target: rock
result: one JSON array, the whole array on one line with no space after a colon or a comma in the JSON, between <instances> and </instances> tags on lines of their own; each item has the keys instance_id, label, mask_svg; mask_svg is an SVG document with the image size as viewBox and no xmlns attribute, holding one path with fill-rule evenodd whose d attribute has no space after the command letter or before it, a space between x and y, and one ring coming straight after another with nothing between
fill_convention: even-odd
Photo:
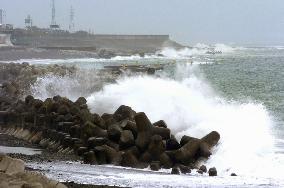
<instances>
[{"instance_id":1,"label":"rock","mask_svg":"<svg viewBox=\"0 0 284 188\"><path fill-rule=\"evenodd\" d=\"M237 176L237 174L233 173L231 173L231 176Z\"/></svg>"},{"instance_id":2,"label":"rock","mask_svg":"<svg viewBox=\"0 0 284 188\"><path fill-rule=\"evenodd\" d=\"M108 140L106 143L106 145L116 150L117 151L121 150L120 149L120 147L118 143L111 140Z\"/></svg>"},{"instance_id":3,"label":"rock","mask_svg":"<svg viewBox=\"0 0 284 188\"><path fill-rule=\"evenodd\" d=\"M113 118L117 121L125 120L126 119L133 120L136 113L131 107L123 105L121 105L115 112L113 115Z\"/></svg>"},{"instance_id":4,"label":"rock","mask_svg":"<svg viewBox=\"0 0 284 188\"><path fill-rule=\"evenodd\" d=\"M75 102L76 105L79 106L83 105L87 103L87 100L83 97L79 97Z\"/></svg>"},{"instance_id":5,"label":"rock","mask_svg":"<svg viewBox=\"0 0 284 188\"><path fill-rule=\"evenodd\" d=\"M83 156L84 153L88 152L88 148L86 147L79 147L77 150L77 155L79 156Z\"/></svg>"},{"instance_id":6,"label":"rock","mask_svg":"<svg viewBox=\"0 0 284 188\"><path fill-rule=\"evenodd\" d=\"M109 140L110 139L114 141L118 141L120 138L122 132L122 128L117 124L114 124L109 126L107 132Z\"/></svg>"},{"instance_id":7,"label":"rock","mask_svg":"<svg viewBox=\"0 0 284 188\"><path fill-rule=\"evenodd\" d=\"M106 155L106 160L108 161L105 161L109 164L118 165L120 165L120 164L122 160L122 153L120 152L118 152L114 149L113 148L106 145L102 145L104 146L98 146L102 148L103 148L104 151Z\"/></svg>"},{"instance_id":8,"label":"rock","mask_svg":"<svg viewBox=\"0 0 284 188\"><path fill-rule=\"evenodd\" d=\"M217 171L215 167L211 168L208 170L209 177L210 176L217 176Z\"/></svg>"},{"instance_id":9,"label":"rock","mask_svg":"<svg viewBox=\"0 0 284 188\"><path fill-rule=\"evenodd\" d=\"M146 163L150 163L152 160L152 155L147 151L146 151L140 156L139 160L142 162Z\"/></svg>"},{"instance_id":10,"label":"rock","mask_svg":"<svg viewBox=\"0 0 284 188\"><path fill-rule=\"evenodd\" d=\"M25 102L27 105L30 105L34 99L34 97L30 95L28 95L27 97L26 95Z\"/></svg>"},{"instance_id":11,"label":"rock","mask_svg":"<svg viewBox=\"0 0 284 188\"><path fill-rule=\"evenodd\" d=\"M100 117L105 121L106 121L113 117L113 116L114 115L105 113Z\"/></svg>"},{"instance_id":12,"label":"rock","mask_svg":"<svg viewBox=\"0 0 284 188\"><path fill-rule=\"evenodd\" d=\"M199 170L200 170L205 173L207 172L207 167L205 165L201 165L203 166L200 166Z\"/></svg>"},{"instance_id":13,"label":"rock","mask_svg":"<svg viewBox=\"0 0 284 188\"><path fill-rule=\"evenodd\" d=\"M195 138L193 138L186 144L182 147L176 151L175 155L175 159L179 162L185 165L187 165L191 163L195 160L195 156L197 153L199 149L200 144L200 140Z\"/></svg>"},{"instance_id":14,"label":"rock","mask_svg":"<svg viewBox=\"0 0 284 188\"><path fill-rule=\"evenodd\" d=\"M150 168L151 170L156 171L160 170L161 166L160 167L160 162L158 161L153 161L152 163L151 161Z\"/></svg>"},{"instance_id":15,"label":"rock","mask_svg":"<svg viewBox=\"0 0 284 188\"><path fill-rule=\"evenodd\" d=\"M181 146L180 145L174 136L170 136L172 137L166 141L166 150L176 150L180 148Z\"/></svg>"},{"instance_id":16,"label":"rock","mask_svg":"<svg viewBox=\"0 0 284 188\"><path fill-rule=\"evenodd\" d=\"M102 146L102 145L106 144L107 140L108 142L107 138L103 137L90 137L87 142L87 145L89 149L92 149L98 146Z\"/></svg>"},{"instance_id":17,"label":"rock","mask_svg":"<svg viewBox=\"0 0 284 188\"><path fill-rule=\"evenodd\" d=\"M124 149L134 145L135 143L134 137L131 131L129 130L125 130L123 131L122 131L119 143L120 147L120 149Z\"/></svg>"},{"instance_id":18,"label":"rock","mask_svg":"<svg viewBox=\"0 0 284 188\"><path fill-rule=\"evenodd\" d=\"M83 159L84 163L93 165L96 164L97 164L97 162L95 154L93 151L88 151L90 152L85 152L83 155Z\"/></svg>"},{"instance_id":19,"label":"rock","mask_svg":"<svg viewBox=\"0 0 284 188\"><path fill-rule=\"evenodd\" d=\"M164 120L159 120L161 121L158 121L154 123L153 122L153 126L164 128L167 128L167 125Z\"/></svg>"},{"instance_id":20,"label":"rock","mask_svg":"<svg viewBox=\"0 0 284 188\"><path fill-rule=\"evenodd\" d=\"M135 122L128 120L123 120L120 125L121 126L123 130L130 130L132 133L135 139L136 137L137 139L137 127Z\"/></svg>"},{"instance_id":21,"label":"rock","mask_svg":"<svg viewBox=\"0 0 284 188\"><path fill-rule=\"evenodd\" d=\"M179 167L181 173L186 174L192 173L191 172L191 171L190 167L189 167L181 164L177 166Z\"/></svg>"},{"instance_id":22,"label":"rock","mask_svg":"<svg viewBox=\"0 0 284 188\"><path fill-rule=\"evenodd\" d=\"M161 164L162 167L168 169L172 167L173 165L173 163L171 159L166 153L162 153L159 158L159 160Z\"/></svg>"},{"instance_id":23,"label":"rock","mask_svg":"<svg viewBox=\"0 0 284 188\"><path fill-rule=\"evenodd\" d=\"M216 145L220 139L220 134L218 132L214 131L213 131L201 139L201 141L206 143L206 145L207 143L209 147L212 147Z\"/></svg>"},{"instance_id":24,"label":"rock","mask_svg":"<svg viewBox=\"0 0 284 188\"><path fill-rule=\"evenodd\" d=\"M88 121L84 124L84 125L81 130L81 138L88 139L90 137L95 137L93 136L102 137L106 137L107 135L107 131L104 130L92 123Z\"/></svg>"},{"instance_id":25,"label":"rock","mask_svg":"<svg viewBox=\"0 0 284 188\"><path fill-rule=\"evenodd\" d=\"M23 161L19 159L14 159L8 156L4 156L4 158L2 155L1 159L2 158L0 162L0 171L5 172L7 174L15 174L20 172L24 172L25 166L24 161Z\"/></svg>"},{"instance_id":26,"label":"rock","mask_svg":"<svg viewBox=\"0 0 284 188\"><path fill-rule=\"evenodd\" d=\"M129 151L130 152L138 158L141 154L139 150L136 146L133 146L128 148L122 151L124 152L128 152Z\"/></svg>"},{"instance_id":27,"label":"rock","mask_svg":"<svg viewBox=\"0 0 284 188\"><path fill-rule=\"evenodd\" d=\"M153 68L149 67L147 70L147 74L151 75L155 74L155 70L156 72L155 68Z\"/></svg>"},{"instance_id":28,"label":"rock","mask_svg":"<svg viewBox=\"0 0 284 188\"><path fill-rule=\"evenodd\" d=\"M123 154L122 153L122 158L121 165L125 167L132 167L134 168L138 166L139 165L139 161L138 160L132 152L128 151L126 152Z\"/></svg>"},{"instance_id":29,"label":"rock","mask_svg":"<svg viewBox=\"0 0 284 188\"><path fill-rule=\"evenodd\" d=\"M205 173L201 170L199 169L198 168L197 173L201 174Z\"/></svg>"},{"instance_id":30,"label":"rock","mask_svg":"<svg viewBox=\"0 0 284 188\"><path fill-rule=\"evenodd\" d=\"M104 119L103 119L97 114L93 114L94 119L94 123L103 129L105 129L106 131L107 127L105 123Z\"/></svg>"},{"instance_id":31,"label":"rock","mask_svg":"<svg viewBox=\"0 0 284 188\"><path fill-rule=\"evenodd\" d=\"M162 137L158 135L155 135L151 137L151 140L147 150L150 154L152 158L152 160L159 160L160 155L165 152L165 146L163 142Z\"/></svg>"},{"instance_id":32,"label":"rock","mask_svg":"<svg viewBox=\"0 0 284 188\"><path fill-rule=\"evenodd\" d=\"M180 173L179 168L177 167L173 167L171 173L172 174L179 175Z\"/></svg>"},{"instance_id":33,"label":"rock","mask_svg":"<svg viewBox=\"0 0 284 188\"><path fill-rule=\"evenodd\" d=\"M191 140L196 138L184 135L181 139L180 141L180 145L183 146Z\"/></svg>"},{"instance_id":34,"label":"rock","mask_svg":"<svg viewBox=\"0 0 284 188\"><path fill-rule=\"evenodd\" d=\"M166 139L170 139L171 133L170 135L170 130L168 128L158 127L153 126L152 129L152 134L155 135L160 135L163 139L168 140Z\"/></svg>"},{"instance_id":35,"label":"rock","mask_svg":"<svg viewBox=\"0 0 284 188\"><path fill-rule=\"evenodd\" d=\"M138 148L143 151L146 149L150 141L151 136L152 134L151 129L153 126L145 114L146 113L141 112L136 114L135 119L138 134L135 143Z\"/></svg>"}]
</instances>

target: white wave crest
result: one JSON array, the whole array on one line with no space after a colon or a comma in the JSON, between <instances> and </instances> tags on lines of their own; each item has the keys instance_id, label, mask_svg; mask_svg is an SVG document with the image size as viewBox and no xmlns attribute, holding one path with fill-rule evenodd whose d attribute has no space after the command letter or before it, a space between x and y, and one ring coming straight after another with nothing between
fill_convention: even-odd
<instances>
[{"instance_id":1,"label":"white wave crest","mask_svg":"<svg viewBox=\"0 0 284 188\"><path fill-rule=\"evenodd\" d=\"M214 130L219 132L221 136L220 144L214 149L214 154L207 163L208 167L216 166L219 174L228 175L232 172L242 175L249 176L264 176L271 177L276 176L279 172L284 170L283 163L279 162L275 152L274 143L274 139L271 133L271 127L273 122L265 107L260 104L250 103L241 104L234 102L229 102L219 97L202 78L198 73L198 66L182 65L178 65L176 75L179 76L175 80L163 78L158 78L147 76L126 77L118 80L116 84L107 85L99 92L94 93L87 98L88 104L93 111L99 113L107 112L112 113L122 104L131 106L135 111L142 111L146 113L152 122L162 119L166 121L169 127L178 138L184 135L190 135L200 138Z\"/></svg>"}]
</instances>

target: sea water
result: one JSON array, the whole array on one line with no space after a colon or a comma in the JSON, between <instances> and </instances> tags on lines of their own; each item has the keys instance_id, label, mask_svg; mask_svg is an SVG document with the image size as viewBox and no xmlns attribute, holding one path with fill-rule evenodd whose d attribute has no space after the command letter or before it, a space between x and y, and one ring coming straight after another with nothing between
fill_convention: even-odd
<instances>
[{"instance_id":1,"label":"sea water","mask_svg":"<svg viewBox=\"0 0 284 188\"><path fill-rule=\"evenodd\" d=\"M75 66L84 71L76 76L68 76L58 77L51 75L39 78L37 82L32 86L32 91L35 96L43 99L57 94L68 97L74 100L80 96L86 96L90 110L100 114L105 112L112 113L122 104L130 106L137 112L144 111L152 122L164 119L175 136L180 139L184 134L200 138L212 131L218 131L221 136L219 143L213 150L213 154L208 161L204 161L205 165L217 168L219 177L214 179L207 177L202 180L198 174L178 177L169 174L169 172L153 173L146 170L125 170L115 167L92 167L79 164L61 165L57 164L52 176L58 171L62 171L66 168L82 169L71 175L60 177L65 180L74 180L80 182L83 178L86 183L117 184L123 186L133 186L137 187L145 185L154 186L183 187L196 185L205 186L265 186L284 186L284 157L283 153L284 119L284 50L280 47L231 47L221 44L213 46L199 44L192 48L185 48L177 51L169 48L161 51L156 54L143 57L136 56L122 57L117 57L110 59L82 59L60 60L34 60L30 63L39 64L61 64ZM96 73L93 69L102 69L104 65L124 65L126 64L165 64L164 69L155 73L155 75L135 74L124 74L116 78L114 82L104 83L100 87L93 90L88 89L90 83L101 82L99 78L95 77ZM223 54L207 54L208 50L221 51ZM230 173L237 173L237 178L230 177ZM100 173L95 175L91 172L93 168ZM174 180L179 184L168 183ZM112 173L114 168L119 174ZM101 182L101 178L106 180Z\"/></svg>"}]
</instances>

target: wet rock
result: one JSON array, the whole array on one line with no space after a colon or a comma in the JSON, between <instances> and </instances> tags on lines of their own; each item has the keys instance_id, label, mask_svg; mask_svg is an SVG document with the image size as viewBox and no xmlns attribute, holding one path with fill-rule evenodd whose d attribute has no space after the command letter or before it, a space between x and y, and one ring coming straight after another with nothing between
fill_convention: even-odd
<instances>
[{"instance_id":1,"label":"wet rock","mask_svg":"<svg viewBox=\"0 0 284 188\"><path fill-rule=\"evenodd\" d=\"M207 144L211 147L215 146L218 142L220 139L220 134L218 132L214 131L213 131L201 139L201 141L206 143Z\"/></svg>"},{"instance_id":2,"label":"wet rock","mask_svg":"<svg viewBox=\"0 0 284 188\"><path fill-rule=\"evenodd\" d=\"M172 137L166 141L166 150L176 150L180 148L181 147L179 143L174 136L170 136Z\"/></svg>"},{"instance_id":3,"label":"wet rock","mask_svg":"<svg viewBox=\"0 0 284 188\"><path fill-rule=\"evenodd\" d=\"M175 159L181 163L185 165L189 164L193 162L197 153L199 149L200 144L200 140L195 138L193 139L192 139L186 144L182 147L176 151L175 155Z\"/></svg>"},{"instance_id":4,"label":"wet rock","mask_svg":"<svg viewBox=\"0 0 284 188\"><path fill-rule=\"evenodd\" d=\"M215 167L211 168L208 170L209 177L210 176L217 176L217 171Z\"/></svg>"},{"instance_id":5,"label":"wet rock","mask_svg":"<svg viewBox=\"0 0 284 188\"><path fill-rule=\"evenodd\" d=\"M172 174L179 175L180 173L179 168L177 167L173 167L171 173Z\"/></svg>"},{"instance_id":6,"label":"wet rock","mask_svg":"<svg viewBox=\"0 0 284 188\"><path fill-rule=\"evenodd\" d=\"M150 163L152 160L152 155L147 151L145 152L140 156L139 160L142 162L146 163Z\"/></svg>"},{"instance_id":7,"label":"wet rock","mask_svg":"<svg viewBox=\"0 0 284 188\"><path fill-rule=\"evenodd\" d=\"M88 151L90 152L85 152L83 155L83 159L84 163L93 165L96 164L97 164L97 162L95 154L93 151Z\"/></svg>"},{"instance_id":8,"label":"wet rock","mask_svg":"<svg viewBox=\"0 0 284 188\"><path fill-rule=\"evenodd\" d=\"M162 153L159 158L159 160L161 164L162 167L166 169L168 169L172 167L173 165L173 163L171 159L166 153Z\"/></svg>"},{"instance_id":9,"label":"wet rock","mask_svg":"<svg viewBox=\"0 0 284 188\"><path fill-rule=\"evenodd\" d=\"M170 130L168 128L158 127L153 126L152 129L152 134L155 135L160 135L163 139L168 140L166 139L170 139L171 133L170 135Z\"/></svg>"},{"instance_id":10,"label":"wet rock","mask_svg":"<svg viewBox=\"0 0 284 188\"><path fill-rule=\"evenodd\" d=\"M83 105L87 103L87 100L83 97L79 97L75 102L76 105L79 106Z\"/></svg>"},{"instance_id":11,"label":"wet rock","mask_svg":"<svg viewBox=\"0 0 284 188\"><path fill-rule=\"evenodd\" d=\"M144 112L139 112L141 113L137 113L135 117L135 120L137 128L137 132L138 132L136 141L135 142L137 147L142 151L146 149L150 141L151 136L152 134L151 129L153 126L148 118L145 114Z\"/></svg>"},{"instance_id":12,"label":"wet rock","mask_svg":"<svg viewBox=\"0 0 284 188\"><path fill-rule=\"evenodd\" d=\"M120 121L125 119L134 120L134 117L136 113L131 107L123 105L121 105L115 112L113 115L113 117L116 121Z\"/></svg>"},{"instance_id":13,"label":"wet rock","mask_svg":"<svg viewBox=\"0 0 284 188\"><path fill-rule=\"evenodd\" d=\"M103 129L105 129L106 131L107 127L104 120L97 114L93 114L94 119L94 123Z\"/></svg>"},{"instance_id":14,"label":"wet rock","mask_svg":"<svg viewBox=\"0 0 284 188\"><path fill-rule=\"evenodd\" d=\"M120 147L120 149L124 149L134 145L135 143L134 137L131 131L129 130L125 130L123 131L122 131L119 143Z\"/></svg>"},{"instance_id":15,"label":"wet rock","mask_svg":"<svg viewBox=\"0 0 284 188\"><path fill-rule=\"evenodd\" d=\"M122 129L126 130L130 130L132 133L135 139L136 137L137 139L137 127L135 122L128 120L123 120L120 125L122 128Z\"/></svg>"},{"instance_id":16,"label":"wet rock","mask_svg":"<svg viewBox=\"0 0 284 188\"><path fill-rule=\"evenodd\" d=\"M237 176L237 174L235 173L231 173L231 176Z\"/></svg>"},{"instance_id":17,"label":"wet rock","mask_svg":"<svg viewBox=\"0 0 284 188\"><path fill-rule=\"evenodd\" d=\"M151 161L150 168L151 170L155 171L159 171L161 167L160 164L160 162L158 161L153 161L152 163Z\"/></svg>"},{"instance_id":18,"label":"wet rock","mask_svg":"<svg viewBox=\"0 0 284 188\"><path fill-rule=\"evenodd\" d=\"M154 123L153 122L153 126L164 128L167 128L167 125L164 120L160 120L158 121Z\"/></svg>"},{"instance_id":19,"label":"wet rock","mask_svg":"<svg viewBox=\"0 0 284 188\"><path fill-rule=\"evenodd\" d=\"M198 168L197 173L201 174L205 173L201 170L199 169Z\"/></svg>"},{"instance_id":20,"label":"wet rock","mask_svg":"<svg viewBox=\"0 0 284 188\"><path fill-rule=\"evenodd\" d=\"M86 147L79 147L77 151L77 155L80 156L81 156L85 153L88 152L88 148Z\"/></svg>"},{"instance_id":21,"label":"wet rock","mask_svg":"<svg viewBox=\"0 0 284 188\"><path fill-rule=\"evenodd\" d=\"M181 173L186 174L192 173L191 172L191 171L190 167L180 164L179 166L178 164L178 168L179 168Z\"/></svg>"},{"instance_id":22,"label":"wet rock","mask_svg":"<svg viewBox=\"0 0 284 188\"><path fill-rule=\"evenodd\" d=\"M162 137L158 135L155 135L151 137L151 140L147 150L150 154L153 160L158 160L161 154L165 152L165 146L163 142Z\"/></svg>"},{"instance_id":23,"label":"wet rock","mask_svg":"<svg viewBox=\"0 0 284 188\"><path fill-rule=\"evenodd\" d=\"M183 146L189 142L191 140L196 138L184 135L181 139L180 141L180 145Z\"/></svg>"},{"instance_id":24,"label":"wet rock","mask_svg":"<svg viewBox=\"0 0 284 188\"><path fill-rule=\"evenodd\" d=\"M122 133L122 128L118 125L120 124L114 124L109 126L107 132L109 140L110 139L114 141L118 141L119 140Z\"/></svg>"},{"instance_id":25,"label":"wet rock","mask_svg":"<svg viewBox=\"0 0 284 188\"><path fill-rule=\"evenodd\" d=\"M122 158L121 165L127 167L132 167L134 168L138 166L139 162L135 155L132 152L129 151L125 152L123 155L122 153Z\"/></svg>"},{"instance_id":26,"label":"wet rock","mask_svg":"<svg viewBox=\"0 0 284 188\"><path fill-rule=\"evenodd\" d=\"M103 137L90 137L87 142L87 145L89 149L95 148L95 147L104 145L108 141L107 138Z\"/></svg>"},{"instance_id":27,"label":"wet rock","mask_svg":"<svg viewBox=\"0 0 284 188\"><path fill-rule=\"evenodd\" d=\"M207 172L207 167L205 165L201 165L203 166L200 166L199 170L200 170L205 173Z\"/></svg>"}]
</instances>

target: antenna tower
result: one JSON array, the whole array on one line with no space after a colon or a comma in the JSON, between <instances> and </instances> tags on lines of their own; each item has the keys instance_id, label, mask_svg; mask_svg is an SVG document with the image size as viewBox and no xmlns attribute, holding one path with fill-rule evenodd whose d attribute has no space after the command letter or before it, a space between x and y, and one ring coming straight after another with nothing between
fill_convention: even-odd
<instances>
[{"instance_id":1,"label":"antenna tower","mask_svg":"<svg viewBox=\"0 0 284 188\"><path fill-rule=\"evenodd\" d=\"M70 16L69 31L72 32L73 32L75 28L74 19L75 15L73 7L71 5L70 12Z\"/></svg>"},{"instance_id":2,"label":"antenna tower","mask_svg":"<svg viewBox=\"0 0 284 188\"><path fill-rule=\"evenodd\" d=\"M59 29L60 28L58 24L56 24L55 16L56 16L55 1L56 0L51 0L52 5L52 9L51 22L50 28L53 29Z\"/></svg>"}]
</instances>

